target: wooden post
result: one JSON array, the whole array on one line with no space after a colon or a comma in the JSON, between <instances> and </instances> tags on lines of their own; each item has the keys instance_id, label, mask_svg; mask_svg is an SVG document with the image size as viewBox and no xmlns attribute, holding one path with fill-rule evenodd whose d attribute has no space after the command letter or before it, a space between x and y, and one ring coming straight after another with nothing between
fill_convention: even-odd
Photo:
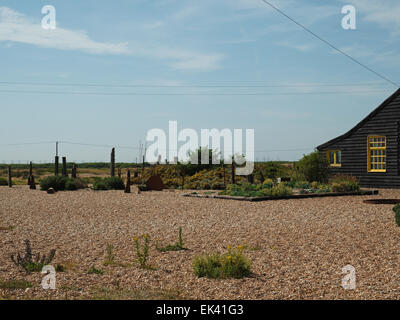
<instances>
[{"instance_id":1,"label":"wooden post","mask_svg":"<svg viewBox=\"0 0 400 320\"><path fill-rule=\"evenodd\" d=\"M11 171L11 166L8 166L8 185L11 189L12 186L12 182Z\"/></svg>"},{"instance_id":2,"label":"wooden post","mask_svg":"<svg viewBox=\"0 0 400 320\"><path fill-rule=\"evenodd\" d=\"M142 177L144 174L145 160L145 156L143 156L142 161Z\"/></svg>"},{"instance_id":3,"label":"wooden post","mask_svg":"<svg viewBox=\"0 0 400 320\"><path fill-rule=\"evenodd\" d=\"M31 184L31 180L30 180L33 174L33 168L32 163L30 160L29 169L29 173L28 180L27 184L30 186Z\"/></svg>"},{"instance_id":4,"label":"wooden post","mask_svg":"<svg viewBox=\"0 0 400 320\"><path fill-rule=\"evenodd\" d=\"M115 148L112 148L111 154L110 169L110 176L113 177L115 176Z\"/></svg>"},{"instance_id":5,"label":"wooden post","mask_svg":"<svg viewBox=\"0 0 400 320\"><path fill-rule=\"evenodd\" d=\"M118 167L118 177L121 178L121 169L122 168Z\"/></svg>"},{"instance_id":6,"label":"wooden post","mask_svg":"<svg viewBox=\"0 0 400 320\"><path fill-rule=\"evenodd\" d=\"M182 191L184 189L185 179L185 174L186 173L182 172Z\"/></svg>"},{"instance_id":7,"label":"wooden post","mask_svg":"<svg viewBox=\"0 0 400 320\"><path fill-rule=\"evenodd\" d=\"M59 172L59 156L55 156L55 176L58 176Z\"/></svg>"},{"instance_id":8,"label":"wooden post","mask_svg":"<svg viewBox=\"0 0 400 320\"><path fill-rule=\"evenodd\" d=\"M78 178L77 177L77 165L75 164L73 164L72 172L71 173L71 177L74 179Z\"/></svg>"},{"instance_id":9,"label":"wooden post","mask_svg":"<svg viewBox=\"0 0 400 320\"><path fill-rule=\"evenodd\" d=\"M30 180L30 189L32 190L36 190L36 184L34 178L34 177L35 176L31 175Z\"/></svg>"},{"instance_id":10,"label":"wooden post","mask_svg":"<svg viewBox=\"0 0 400 320\"><path fill-rule=\"evenodd\" d=\"M130 178L131 176L129 168L127 171L127 180L125 188L125 191L123 192L127 193L131 193L131 189L130 187L131 183Z\"/></svg>"},{"instance_id":11,"label":"wooden post","mask_svg":"<svg viewBox=\"0 0 400 320\"><path fill-rule=\"evenodd\" d=\"M232 180L232 184L236 184L235 169L234 160L232 160L231 169Z\"/></svg>"},{"instance_id":12,"label":"wooden post","mask_svg":"<svg viewBox=\"0 0 400 320\"><path fill-rule=\"evenodd\" d=\"M67 171L67 164L66 157L62 157L62 174L65 178L66 177L68 176Z\"/></svg>"},{"instance_id":13,"label":"wooden post","mask_svg":"<svg viewBox=\"0 0 400 320\"><path fill-rule=\"evenodd\" d=\"M226 174L225 165L223 165L223 173L224 185L226 188Z\"/></svg>"}]
</instances>

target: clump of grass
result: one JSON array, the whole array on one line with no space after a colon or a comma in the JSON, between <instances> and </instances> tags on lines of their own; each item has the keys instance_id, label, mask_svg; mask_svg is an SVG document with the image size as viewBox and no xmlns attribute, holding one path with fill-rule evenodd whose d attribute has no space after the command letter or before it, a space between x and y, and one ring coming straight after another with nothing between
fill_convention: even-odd
<instances>
[{"instance_id":1,"label":"clump of grass","mask_svg":"<svg viewBox=\"0 0 400 320\"><path fill-rule=\"evenodd\" d=\"M11 255L11 259L15 265L24 269L27 273L36 272L40 272L45 265L49 265L54 258L56 251L55 249L51 250L48 256L39 254L38 252L35 256L32 252L32 249L29 240L25 240L25 253L23 257L19 252L15 258L14 254Z\"/></svg>"},{"instance_id":2,"label":"clump of grass","mask_svg":"<svg viewBox=\"0 0 400 320\"><path fill-rule=\"evenodd\" d=\"M101 269L97 269L97 268L93 266L88 270L88 274L100 274L100 275L104 273L105 272Z\"/></svg>"},{"instance_id":3,"label":"clump of grass","mask_svg":"<svg viewBox=\"0 0 400 320\"><path fill-rule=\"evenodd\" d=\"M29 288L33 286L32 283L25 280L10 280L6 281L0 281L0 289L25 289Z\"/></svg>"},{"instance_id":4,"label":"clump of grass","mask_svg":"<svg viewBox=\"0 0 400 320\"><path fill-rule=\"evenodd\" d=\"M184 248L183 243L182 231L182 227L179 227L179 229L178 242L174 244L171 244L165 247L159 247L157 242L156 248L161 252L176 251L187 250L187 248Z\"/></svg>"},{"instance_id":5,"label":"clump of grass","mask_svg":"<svg viewBox=\"0 0 400 320\"><path fill-rule=\"evenodd\" d=\"M61 264L57 264L55 268L55 271L58 272L64 272L66 271L66 267L65 266Z\"/></svg>"},{"instance_id":6,"label":"clump of grass","mask_svg":"<svg viewBox=\"0 0 400 320\"><path fill-rule=\"evenodd\" d=\"M400 204L396 204L393 208L393 210L395 213L395 221L398 227L399 225L400 227Z\"/></svg>"},{"instance_id":7,"label":"clump of grass","mask_svg":"<svg viewBox=\"0 0 400 320\"><path fill-rule=\"evenodd\" d=\"M151 239L149 235L148 234L144 234L140 237L143 239L143 244L141 244L139 237L133 236L133 240L135 244L136 253L137 261L142 269L151 269L153 268L148 264L149 253L150 249L150 243Z\"/></svg>"},{"instance_id":8,"label":"clump of grass","mask_svg":"<svg viewBox=\"0 0 400 320\"><path fill-rule=\"evenodd\" d=\"M0 177L0 186L7 186L8 184L8 183L7 179Z\"/></svg>"},{"instance_id":9,"label":"clump of grass","mask_svg":"<svg viewBox=\"0 0 400 320\"><path fill-rule=\"evenodd\" d=\"M107 244L106 251L106 258L103 264L105 266L115 264L115 255L113 253L113 245L111 244Z\"/></svg>"},{"instance_id":10,"label":"clump of grass","mask_svg":"<svg viewBox=\"0 0 400 320\"><path fill-rule=\"evenodd\" d=\"M244 256L243 251L243 247L239 245L236 249L232 249L229 245L228 248L228 252L222 255L218 254L208 254L195 258L193 268L194 268L194 272L199 278L204 277L215 279L220 279L233 278L237 279L249 276L251 273L251 262Z\"/></svg>"},{"instance_id":11,"label":"clump of grass","mask_svg":"<svg viewBox=\"0 0 400 320\"><path fill-rule=\"evenodd\" d=\"M74 191L79 189L83 189L87 187L86 183L79 179L73 179L68 177L60 176L50 176L44 178L40 180L40 187L42 191L46 191L50 188L52 188L56 191L65 191L63 190Z\"/></svg>"},{"instance_id":12,"label":"clump of grass","mask_svg":"<svg viewBox=\"0 0 400 320\"><path fill-rule=\"evenodd\" d=\"M106 177L108 178L100 179L94 182L93 186L93 190L123 190L125 189L125 185L123 180L121 179L123 178L115 177Z\"/></svg>"}]
</instances>

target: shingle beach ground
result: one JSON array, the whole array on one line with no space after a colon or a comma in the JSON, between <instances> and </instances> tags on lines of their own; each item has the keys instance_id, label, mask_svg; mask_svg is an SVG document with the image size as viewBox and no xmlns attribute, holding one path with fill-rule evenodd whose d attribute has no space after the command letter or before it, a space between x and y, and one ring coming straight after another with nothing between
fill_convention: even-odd
<instances>
[{"instance_id":1,"label":"shingle beach ground","mask_svg":"<svg viewBox=\"0 0 400 320\"><path fill-rule=\"evenodd\" d=\"M37 190L30 190L26 186L0 187L0 280L25 279L33 284L33 288L14 290L0 289L2 299L102 299L179 298L190 299L400 299L400 227L396 227L392 205L363 204L363 199L380 198L400 198L400 190L380 190L380 195L268 201L255 203L229 200L181 197L182 191L148 192L125 194L121 191L91 191L59 192L53 195ZM247 245L245 252L252 262L253 277L237 280L222 280L198 279L193 273L192 264L195 256L208 252L225 252L227 245ZM57 252L53 264L61 263L67 267L66 272L58 272L56 280L57 291L43 290L40 285L43 274L37 273L27 274L16 267L9 258L12 253L24 251L24 239L30 239L34 252L48 253L53 247ZM147 233L154 239L149 261L157 270L142 270L134 263L135 255L132 237ZM156 238L162 246L178 241L178 227L182 227L184 244L189 250L161 253L153 247ZM345 290L341 287L342 267L349 264L355 267L356 273L356 290ZM114 246L116 265L103 266L107 242ZM88 269L93 266L103 269L105 274L87 274Z\"/></svg>"}]
</instances>

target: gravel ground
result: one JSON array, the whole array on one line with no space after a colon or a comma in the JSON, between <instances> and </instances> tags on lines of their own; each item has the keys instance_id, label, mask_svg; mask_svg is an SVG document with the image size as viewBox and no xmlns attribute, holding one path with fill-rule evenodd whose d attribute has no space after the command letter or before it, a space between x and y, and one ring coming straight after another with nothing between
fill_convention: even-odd
<instances>
[{"instance_id":1,"label":"gravel ground","mask_svg":"<svg viewBox=\"0 0 400 320\"><path fill-rule=\"evenodd\" d=\"M33 288L16 290L0 289L0 297L7 299L84 299L92 298L121 299L183 298L188 299L400 299L400 228L396 226L391 205L377 205L363 204L361 200L375 198L400 198L400 190L380 190L380 196L362 196L268 201L255 203L216 199L181 198L181 192L148 192L125 194L121 191L93 191L59 192L53 195L37 190L29 190L25 185L12 188L0 187L0 281L24 278L33 284ZM254 276L239 280L213 280L196 278L192 270L193 258L205 252L225 252L227 245L234 245L247 244L245 254L251 259ZM24 239L30 239L34 252L48 253L53 247L57 252L53 265L60 263L67 267L67 271L57 273L57 290L43 290L40 285L43 275L36 273L27 275L11 262L10 254L24 250ZM132 236L147 233L163 245L177 242L179 226L183 227L184 245L190 250L162 253L151 247L150 262L157 270L142 270L134 264L135 255ZM341 287L342 267L348 264L355 266L357 285L356 290L345 290ZM107 242L113 245L117 264L103 266ZM105 274L86 274L91 266L103 269Z\"/></svg>"}]
</instances>

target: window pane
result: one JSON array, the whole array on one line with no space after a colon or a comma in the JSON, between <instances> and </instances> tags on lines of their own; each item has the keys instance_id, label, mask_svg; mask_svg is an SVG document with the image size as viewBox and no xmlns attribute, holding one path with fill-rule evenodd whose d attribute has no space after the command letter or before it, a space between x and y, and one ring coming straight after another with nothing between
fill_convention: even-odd
<instances>
[{"instance_id":1,"label":"window pane","mask_svg":"<svg viewBox=\"0 0 400 320\"><path fill-rule=\"evenodd\" d=\"M334 164L334 153L335 152L331 151L329 153L329 160L330 164Z\"/></svg>"},{"instance_id":2,"label":"window pane","mask_svg":"<svg viewBox=\"0 0 400 320\"><path fill-rule=\"evenodd\" d=\"M341 164L341 151L337 151L336 154L336 162L337 164Z\"/></svg>"}]
</instances>

